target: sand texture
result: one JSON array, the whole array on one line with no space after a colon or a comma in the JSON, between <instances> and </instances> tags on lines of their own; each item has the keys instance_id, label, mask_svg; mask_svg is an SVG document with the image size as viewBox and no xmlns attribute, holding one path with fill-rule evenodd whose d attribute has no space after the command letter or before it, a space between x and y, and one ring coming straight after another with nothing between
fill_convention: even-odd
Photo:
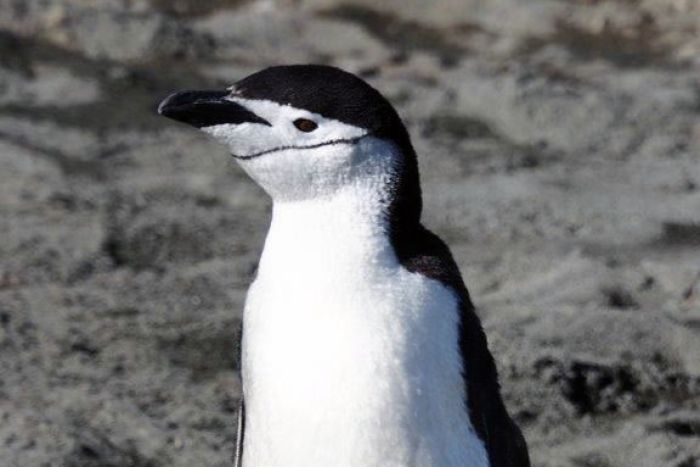
<instances>
[{"instance_id":1,"label":"sand texture","mask_svg":"<svg viewBox=\"0 0 700 467\"><path fill-rule=\"evenodd\" d=\"M700 3L693 0L447 0L443 1L287 0L0 0L0 465L94 467L226 466L230 461L240 387L236 358L242 306L269 223L269 199L238 168L225 150L194 130L155 116L156 103L172 91L187 88L222 88L265 65L311 62L334 64L362 75L392 100L407 124L420 158L425 202L424 221L451 245L483 321L499 368L508 408L524 429L535 467L700 467Z\"/></svg>"}]
</instances>

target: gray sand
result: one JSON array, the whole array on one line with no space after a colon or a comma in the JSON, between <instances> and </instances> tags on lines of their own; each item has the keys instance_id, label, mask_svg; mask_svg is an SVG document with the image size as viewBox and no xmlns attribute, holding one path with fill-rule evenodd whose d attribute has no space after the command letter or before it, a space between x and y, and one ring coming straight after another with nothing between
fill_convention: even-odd
<instances>
[{"instance_id":1,"label":"gray sand","mask_svg":"<svg viewBox=\"0 0 700 467\"><path fill-rule=\"evenodd\" d=\"M220 147L196 132L153 115L158 100L178 88L220 88L266 65L294 62L330 63L361 74L391 98L408 125L420 157L425 198L425 223L448 240L461 266L497 359L508 407L525 431L535 466L647 466L700 467L700 4L694 0L588 1L448 0L440 2L405 1L257 0L99 0L0 0L0 466L224 466L231 457L240 384L235 364L242 303L254 271L268 221L270 202Z\"/></svg>"}]
</instances>

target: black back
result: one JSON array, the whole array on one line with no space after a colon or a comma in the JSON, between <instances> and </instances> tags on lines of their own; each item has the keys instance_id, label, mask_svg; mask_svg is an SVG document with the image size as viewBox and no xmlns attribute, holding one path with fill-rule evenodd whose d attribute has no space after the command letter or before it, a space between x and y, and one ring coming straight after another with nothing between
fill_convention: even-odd
<instances>
[{"instance_id":1,"label":"black back","mask_svg":"<svg viewBox=\"0 0 700 467\"><path fill-rule=\"evenodd\" d=\"M398 176L391 188L392 200L389 211L390 239L400 263L408 270L439 281L455 293L460 305L460 334L459 345L465 370L465 393L470 418L478 436L485 444L491 467L526 467L530 465L526 443L519 429L508 415L501 396L496 367L488 346L486 337L458 268L448 248L443 241L420 223L422 205L417 160L409 135L394 108L380 93L358 77L334 67L315 65L272 66L237 82L233 89L234 94L249 98L270 100L282 104L287 104L366 129L372 134L395 144L403 156Z\"/></svg>"},{"instance_id":2,"label":"black back","mask_svg":"<svg viewBox=\"0 0 700 467\"><path fill-rule=\"evenodd\" d=\"M496 366L487 344L487 339L456 264L448 248L442 240L419 224L411 229L408 235L402 230L408 226L397 226L392 233L392 242L401 263L408 270L442 282L447 287L454 291L458 298L460 310L459 346L465 371L465 390L470 419L477 434L484 443L488 454L491 467L530 467L529 457L525 440L520 430L508 414L501 396Z\"/></svg>"}]
</instances>

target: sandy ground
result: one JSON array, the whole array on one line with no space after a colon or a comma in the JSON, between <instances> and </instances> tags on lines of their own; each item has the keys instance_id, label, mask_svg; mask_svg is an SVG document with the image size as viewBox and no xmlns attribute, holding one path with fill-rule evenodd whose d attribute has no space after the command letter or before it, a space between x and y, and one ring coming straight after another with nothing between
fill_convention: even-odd
<instances>
[{"instance_id":1,"label":"sandy ground","mask_svg":"<svg viewBox=\"0 0 700 467\"><path fill-rule=\"evenodd\" d=\"M296 62L331 63L361 74L391 98L408 125L420 157L425 197L425 222L451 244L483 320L500 370L508 407L524 429L535 466L645 466L700 467L700 2L685 0L468 0L424 1L241 0L0 0L0 466L224 466L231 456L240 385L235 364L242 303L258 257L268 221L269 201L240 171L223 149L192 130L153 116L158 100L181 88L220 88L266 65Z\"/></svg>"}]
</instances>

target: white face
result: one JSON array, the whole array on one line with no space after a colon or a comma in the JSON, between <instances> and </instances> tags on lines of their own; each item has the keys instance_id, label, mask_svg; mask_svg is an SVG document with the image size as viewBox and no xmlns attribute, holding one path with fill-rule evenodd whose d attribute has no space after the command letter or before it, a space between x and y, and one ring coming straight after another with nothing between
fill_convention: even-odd
<instances>
[{"instance_id":1,"label":"white face","mask_svg":"<svg viewBox=\"0 0 700 467\"><path fill-rule=\"evenodd\" d=\"M396 151L392 150L390 144L369 135L367 130L304 110L266 100L256 100L232 96L225 98L244 107L271 124L247 122L235 124L217 124L200 128L205 132L225 144L244 170L276 200L306 199L331 194L344 187L358 182L360 175L364 178L371 174L386 177L394 163Z\"/></svg>"}]
</instances>

